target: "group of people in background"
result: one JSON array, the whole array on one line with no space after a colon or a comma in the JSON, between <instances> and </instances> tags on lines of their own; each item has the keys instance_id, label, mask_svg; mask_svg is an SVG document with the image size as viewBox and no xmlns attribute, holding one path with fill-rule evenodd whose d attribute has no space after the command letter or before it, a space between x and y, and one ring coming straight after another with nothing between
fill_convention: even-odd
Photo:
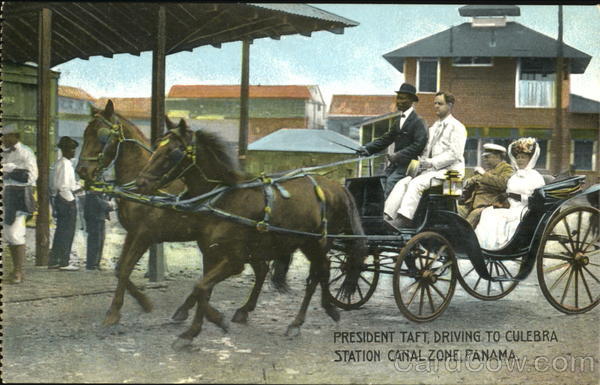
<instances>
[{"instance_id":1,"label":"group of people in background","mask_svg":"<svg viewBox=\"0 0 600 385\"><path fill-rule=\"evenodd\" d=\"M86 271L99 270L105 235L105 223L114 208L108 197L101 193L90 191L85 192L76 179L75 172L72 161L79 143L68 136L62 136L56 146L61 150L58 159L54 165L54 173L51 183L51 193L52 213L56 223L56 227L49 256L48 269L71 271L79 270L79 266L71 259L73 242L76 230L78 201L83 201L83 208L87 238ZM4 241L8 244L13 264L13 270L6 281L10 283L20 283L24 281L24 272L23 267L26 257L26 220L37 211L34 195L34 188L38 175L37 161L33 151L21 142L18 130L14 127L3 127L2 162L4 190L3 201L5 213L4 218Z\"/></svg>"},{"instance_id":2,"label":"group of people in background","mask_svg":"<svg viewBox=\"0 0 600 385\"><path fill-rule=\"evenodd\" d=\"M451 114L456 101L455 97L448 92L440 91L434 96L434 109L438 120L427 130L423 120L414 110L414 104L419 101L414 85L403 83L397 93L396 104L400 113L393 121L389 132L358 149L359 155L368 156L388 148L386 175L384 216L385 222L395 230L414 227L413 219L424 191L431 187L441 185L448 170L457 170L460 178L464 177L465 171L464 150L467 138L466 127ZM528 199L535 189L545 185L543 177L534 168L540 153L539 146L534 138L520 138L511 143L508 149L493 143L484 144L482 158L483 167L475 167L475 175L465 181L465 187L459 212L474 228L481 247L487 249L500 249L509 242L527 210ZM417 175L407 175L407 167L416 159L419 165ZM504 160L507 153L510 160L510 165Z\"/></svg>"}]
</instances>

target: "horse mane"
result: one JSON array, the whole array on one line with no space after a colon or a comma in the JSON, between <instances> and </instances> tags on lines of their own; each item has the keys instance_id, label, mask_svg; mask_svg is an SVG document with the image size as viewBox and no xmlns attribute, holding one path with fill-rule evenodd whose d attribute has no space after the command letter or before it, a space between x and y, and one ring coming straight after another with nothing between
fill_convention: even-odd
<instances>
[{"instance_id":1,"label":"horse mane","mask_svg":"<svg viewBox=\"0 0 600 385\"><path fill-rule=\"evenodd\" d=\"M147 137L145 135L139 128L139 127L119 113L115 112L115 114L119 119L121 122L126 123L128 127L130 127L134 132L136 134L146 142L146 144L150 144L150 139Z\"/></svg>"},{"instance_id":2,"label":"horse mane","mask_svg":"<svg viewBox=\"0 0 600 385\"><path fill-rule=\"evenodd\" d=\"M241 181L246 175L239 167L235 159L229 152L226 144L218 135L202 130L198 130L193 133L196 137L196 156L201 162L209 166L211 171L228 184L232 185Z\"/></svg>"}]
</instances>

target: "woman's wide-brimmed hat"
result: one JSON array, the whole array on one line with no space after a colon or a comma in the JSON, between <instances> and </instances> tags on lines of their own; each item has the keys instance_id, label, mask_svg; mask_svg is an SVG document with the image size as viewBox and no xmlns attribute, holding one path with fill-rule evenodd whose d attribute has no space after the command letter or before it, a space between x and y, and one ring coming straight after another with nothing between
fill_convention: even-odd
<instances>
[{"instance_id":1,"label":"woman's wide-brimmed hat","mask_svg":"<svg viewBox=\"0 0 600 385\"><path fill-rule=\"evenodd\" d=\"M536 139L531 137L521 138L512 143L511 148L511 152L514 156L518 153L534 154L536 145Z\"/></svg>"}]
</instances>

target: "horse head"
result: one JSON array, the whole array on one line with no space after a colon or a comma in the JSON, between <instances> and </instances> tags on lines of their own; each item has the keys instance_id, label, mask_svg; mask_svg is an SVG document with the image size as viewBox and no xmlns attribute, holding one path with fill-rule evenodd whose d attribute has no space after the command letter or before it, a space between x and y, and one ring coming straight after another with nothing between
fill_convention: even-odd
<instances>
[{"instance_id":1,"label":"horse head","mask_svg":"<svg viewBox=\"0 0 600 385\"><path fill-rule=\"evenodd\" d=\"M104 110L93 107L91 111L92 119L88 124L84 131L84 139L78 162L76 169L78 175L86 181L94 180L100 172L107 168L113 161L116 155L117 145L119 137L123 135L122 122L115 112L112 100L108 100Z\"/></svg>"},{"instance_id":2,"label":"horse head","mask_svg":"<svg viewBox=\"0 0 600 385\"><path fill-rule=\"evenodd\" d=\"M186 170L193 165L193 157L190 146L193 140L193 132L182 118L176 126L167 116L166 119L167 132L156 141L154 152L151 158L136 178L136 184L140 192L148 194L153 192L172 181L182 176Z\"/></svg>"},{"instance_id":3,"label":"horse head","mask_svg":"<svg viewBox=\"0 0 600 385\"><path fill-rule=\"evenodd\" d=\"M244 175L238 168L236 163L228 153L226 145L215 135L201 130L193 132L182 118L176 126L167 117L166 121L168 132L157 140L155 151L149 161L136 179L136 183L139 191L148 194L176 179L183 177L191 191L203 190L208 186L212 187L216 184L231 185L238 183Z\"/></svg>"}]
</instances>

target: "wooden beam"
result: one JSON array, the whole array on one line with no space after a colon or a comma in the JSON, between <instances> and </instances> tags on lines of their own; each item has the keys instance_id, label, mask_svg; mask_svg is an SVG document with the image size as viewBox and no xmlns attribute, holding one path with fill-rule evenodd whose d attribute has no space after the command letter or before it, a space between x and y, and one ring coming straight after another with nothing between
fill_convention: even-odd
<instances>
[{"instance_id":1,"label":"wooden beam","mask_svg":"<svg viewBox=\"0 0 600 385\"><path fill-rule=\"evenodd\" d=\"M48 264L48 253L50 245L49 238L49 226L50 222L49 211L49 141L51 105L51 75L50 71L51 59L52 11L45 8L39 11L38 40L38 69L37 110L38 108L36 141L37 161L39 173L37 181L38 209L38 215L36 221L36 235L35 262L36 266L43 266Z\"/></svg>"},{"instance_id":2,"label":"wooden beam","mask_svg":"<svg viewBox=\"0 0 600 385\"><path fill-rule=\"evenodd\" d=\"M226 10L221 10L217 15L211 16L210 22L204 23L198 28L192 31L185 36L181 39L170 46L167 51L167 54L175 52L179 47L188 43L196 34L200 33L205 30L212 27L214 25L218 25L223 22L220 18L226 14Z\"/></svg>"},{"instance_id":3,"label":"wooden beam","mask_svg":"<svg viewBox=\"0 0 600 385\"><path fill-rule=\"evenodd\" d=\"M246 157L248 141L249 111L249 63L250 45L248 40L244 40L242 43L242 62L241 83L240 106L240 125L239 130L238 153L239 164L242 169L245 169L246 163Z\"/></svg>"},{"instance_id":4,"label":"wooden beam","mask_svg":"<svg viewBox=\"0 0 600 385\"><path fill-rule=\"evenodd\" d=\"M220 42L239 40L237 39L230 38L230 36L247 36L248 39L253 38L252 33L272 28L274 28L272 22L278 18L270 18L248 23L242 25L238 25L218 31L197 37L187 42L196 44L201 41L205 44L211 44L217 37ZM276 28L281 25L276 25L275 28Z\"/></svg>"},{"instance_id":5,"label":"wooden beam","mask_svg":"<svg viewBox=\"0 0 600 385\"><path fill-rule=\"evenodd\" d=\"M105 21L99 16L95 13L96 9L87 9L90 7L89 3L84 3L72 2L72 6L76 7L84 13L98 24L104 28L104 30L110 32L117 41L121 41L127 45L134 50L139 50L141 43L138 41L133 42L132 40L137 40L129 31L124 28L121 28L118 23L110 22ZM100 3L91 3L94 4L103 4L99 2Z\"/></svg>"},{"instance_id":6,"label":"wooden beam","mask_svg":"<svg viewBox=\"0 0 600 385\"><path fill-rule=\"evenodd\" d=\"M103 41L92 34L85 28L80 25L77 16L74 16L74 13L66 7L57 8L53 11L59 15L66 20L70 21L80 32L88 38L104 48L105 49L112 52L116 52L115 48L110 46Z\"/></svg>"},{"instance_id":7,"label":"wooden beam","mask_svg":"<svg viewBox=\"0 0 600 385\"><path fill-rule=\"evenodd\" d=\"M165 105L165 77L166 55L165 47L166 39L166 12L165 5L160 4L157 10L157 24L155 46L153 50L152 73L151 123L151 142L154 143L162 134L164 130ZM149 275L150 281L155 282L163 280L165 271L164 250L162 244L155 244L150 247L149 260Z\"/></svg>"}]
</instances>

